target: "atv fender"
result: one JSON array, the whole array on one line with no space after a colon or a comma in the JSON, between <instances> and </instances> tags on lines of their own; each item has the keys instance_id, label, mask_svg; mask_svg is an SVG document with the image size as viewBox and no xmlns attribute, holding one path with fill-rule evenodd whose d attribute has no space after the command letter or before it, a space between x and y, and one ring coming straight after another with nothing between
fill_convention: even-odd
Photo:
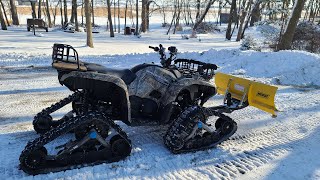
<instances>
[{"instance_id":1,"label":"atv fender","mask_svg":"<svg viewBox=\"0 0 320 180\"><path fill-rule=\"evenodd\" d=\"M95 72L87 72L73 71L63 75L59 80L63 84L71 90L75 91L79 89L90 89L94 90L99 89L99 95L106 96L110 96L110 92L114 93L114 92L119 90L121 92L115 94L119 96L120 108L121 119L124 123L129 124L131 123L131 111L130 106L129 95L127 87L124 81L120 78L112 75L99 73ZM107 84L114 84L116 88L111 89L107 86L103 86Z\"/></svg>"},{"instance_id":2,"label":"atv fender","mask_svg":"<svg viewBox=\"0 0 320 180\"><path fill-rule=\"evenodd\" d=\"M205 93L205 91L203 97L204 95L203 101L205 101L211 97L216 94L216 90L214 85L212 83L204 81L200 79L199 80L192 78L185 78L178 80L178 81L171 84L168 89L164 97L163 96L163 101L162 101L164 106L172 102L176 99L178 95L182 90L187 89L190 93L191 99L193 99L193 93L198 92L200 89L200 87L205 87L209 89L210 89L210 93ZM194 87L197 87L195 90Z\"/></svg>"}]
</instances>

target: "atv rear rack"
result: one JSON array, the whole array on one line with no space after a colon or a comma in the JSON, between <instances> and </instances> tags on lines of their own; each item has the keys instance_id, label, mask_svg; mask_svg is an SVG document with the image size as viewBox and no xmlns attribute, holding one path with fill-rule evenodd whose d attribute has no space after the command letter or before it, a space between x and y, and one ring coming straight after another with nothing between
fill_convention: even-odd
<instances>
[{"instance_id":1,"label":"atv rear rack","mask_svg":"<svg viewBox=\"0 0 320 180\"><path fill-rule=\"evenodd\" d=\"M184 74L194 74L199 73L203 78L207 80L212 78L214 75L214 70L217 70L217 66L215 64L207 63L202 62L190 59L176 59L174 62L174 63L178 69L178 70Z\"/></svg>"},{"instance_id":2,"label":"atv rear rack","mask_svg":"<svg viewBox=\"0 0 320 180\"><path fill-rule=\"evenodd\" d=\"M87 70L83 63L80 61L79 60L78 54L77 52L72 46L64 44L59 44L55 43L53 47L52 60L53 60L52 65L54 68L59 69L68 69L81 71L85 71Z\"/></svg>"}]
</instances>

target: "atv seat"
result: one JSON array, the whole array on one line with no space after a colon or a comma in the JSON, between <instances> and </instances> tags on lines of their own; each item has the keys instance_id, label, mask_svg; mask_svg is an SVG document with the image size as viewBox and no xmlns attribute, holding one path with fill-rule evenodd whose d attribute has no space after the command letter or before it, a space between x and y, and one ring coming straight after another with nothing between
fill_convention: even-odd
<instances>
[{"instance_id":1,"label":"atv seat","mask_svg":"<svg viewBox=\"0 0 320 180\"><path fill-rule=\"evenodd\" d=\"M79 69L81 71L87 71L86 65L85 67L83 63L79 63L79 68L78 65L76 62L74 63L59 61L57 61L52 63L52 67L54 67L56 69L72 70L77 70Z\"/></svg>"},{"instance_id":2,"label":"atv seat","mask_svg":"<svg viewBox=\"0 0 320 180\"><path fill-rule=\"evenodd\" d=\"M86 67L87 71L94 71L100 73L111 75L121 78L128 86L136 77L136 74L134 73L129 69L119 69L121 70L108 68L106 67L98 64L92 63L85 63L84 66Z\"/></svg>"}]
</instances>

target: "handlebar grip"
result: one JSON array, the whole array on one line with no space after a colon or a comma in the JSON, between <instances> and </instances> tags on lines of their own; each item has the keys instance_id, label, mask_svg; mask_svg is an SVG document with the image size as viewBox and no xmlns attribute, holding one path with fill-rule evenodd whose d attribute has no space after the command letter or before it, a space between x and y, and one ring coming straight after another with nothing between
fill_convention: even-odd
<instances>
[{"instance_id":1,"label":"handlebar grip","mask_svg":"<svg viewBox=\"0 0 320 180\"><path fill-rule=\"evenodd\" d=\"M149 46L150 49L152 49L157 52L159 51L159 48L157 47Z\"/></svg>"}]
</instances>

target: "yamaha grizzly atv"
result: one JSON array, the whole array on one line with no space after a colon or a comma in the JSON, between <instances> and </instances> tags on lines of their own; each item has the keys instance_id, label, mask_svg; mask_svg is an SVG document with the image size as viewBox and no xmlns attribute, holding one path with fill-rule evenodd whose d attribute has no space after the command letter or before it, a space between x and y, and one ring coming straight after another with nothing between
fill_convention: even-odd
<instances>
[{"instance_id":1,"label":"yamaha grizzly atv","mask_svg":"<svg viewBox=\"0 0 320 180\"><path fill-rule=\"evenodd\" d=\"M129 69L113 69L97 64L80 61L76 50L69 45L61 44L53 44L52 67L57 70L59 82L75 93L57 103L43 110L35 116L33 123L34 128L41 136L28 143L20 156L20 168L28 174L36 174L69 169L85 165L92 165L107 162L113 162L121 160L130 155L132 147L130 139L115 121L120 120L129 126L154 125L165 124L169 125L164 138L164 143L172 153L190 152L213 147L232 136L237 130L237 123L224 114L243 108L249 105L247 90L238 98L233 91L231 79L225 89L224 105L206 108L202 107L206 101L217 93L217 89L209 80L214 76L214 72L217 68L216 64L205 63L187 59L176 59L177 50L174 46L168 48L170 56L166 59L165 48L161 45L157 47L149 47L160 54L161 65L153 64L141 64ZM53 155L49 155L45 145L55 140L60 136L70 132L74 133L75 138L57 147L60 151ZM70 103L72 103L72 110L59 120L53 120L50 114ZM213 127L206 123L209 116L218 116Z\"/></svg>"}]
</instances>

